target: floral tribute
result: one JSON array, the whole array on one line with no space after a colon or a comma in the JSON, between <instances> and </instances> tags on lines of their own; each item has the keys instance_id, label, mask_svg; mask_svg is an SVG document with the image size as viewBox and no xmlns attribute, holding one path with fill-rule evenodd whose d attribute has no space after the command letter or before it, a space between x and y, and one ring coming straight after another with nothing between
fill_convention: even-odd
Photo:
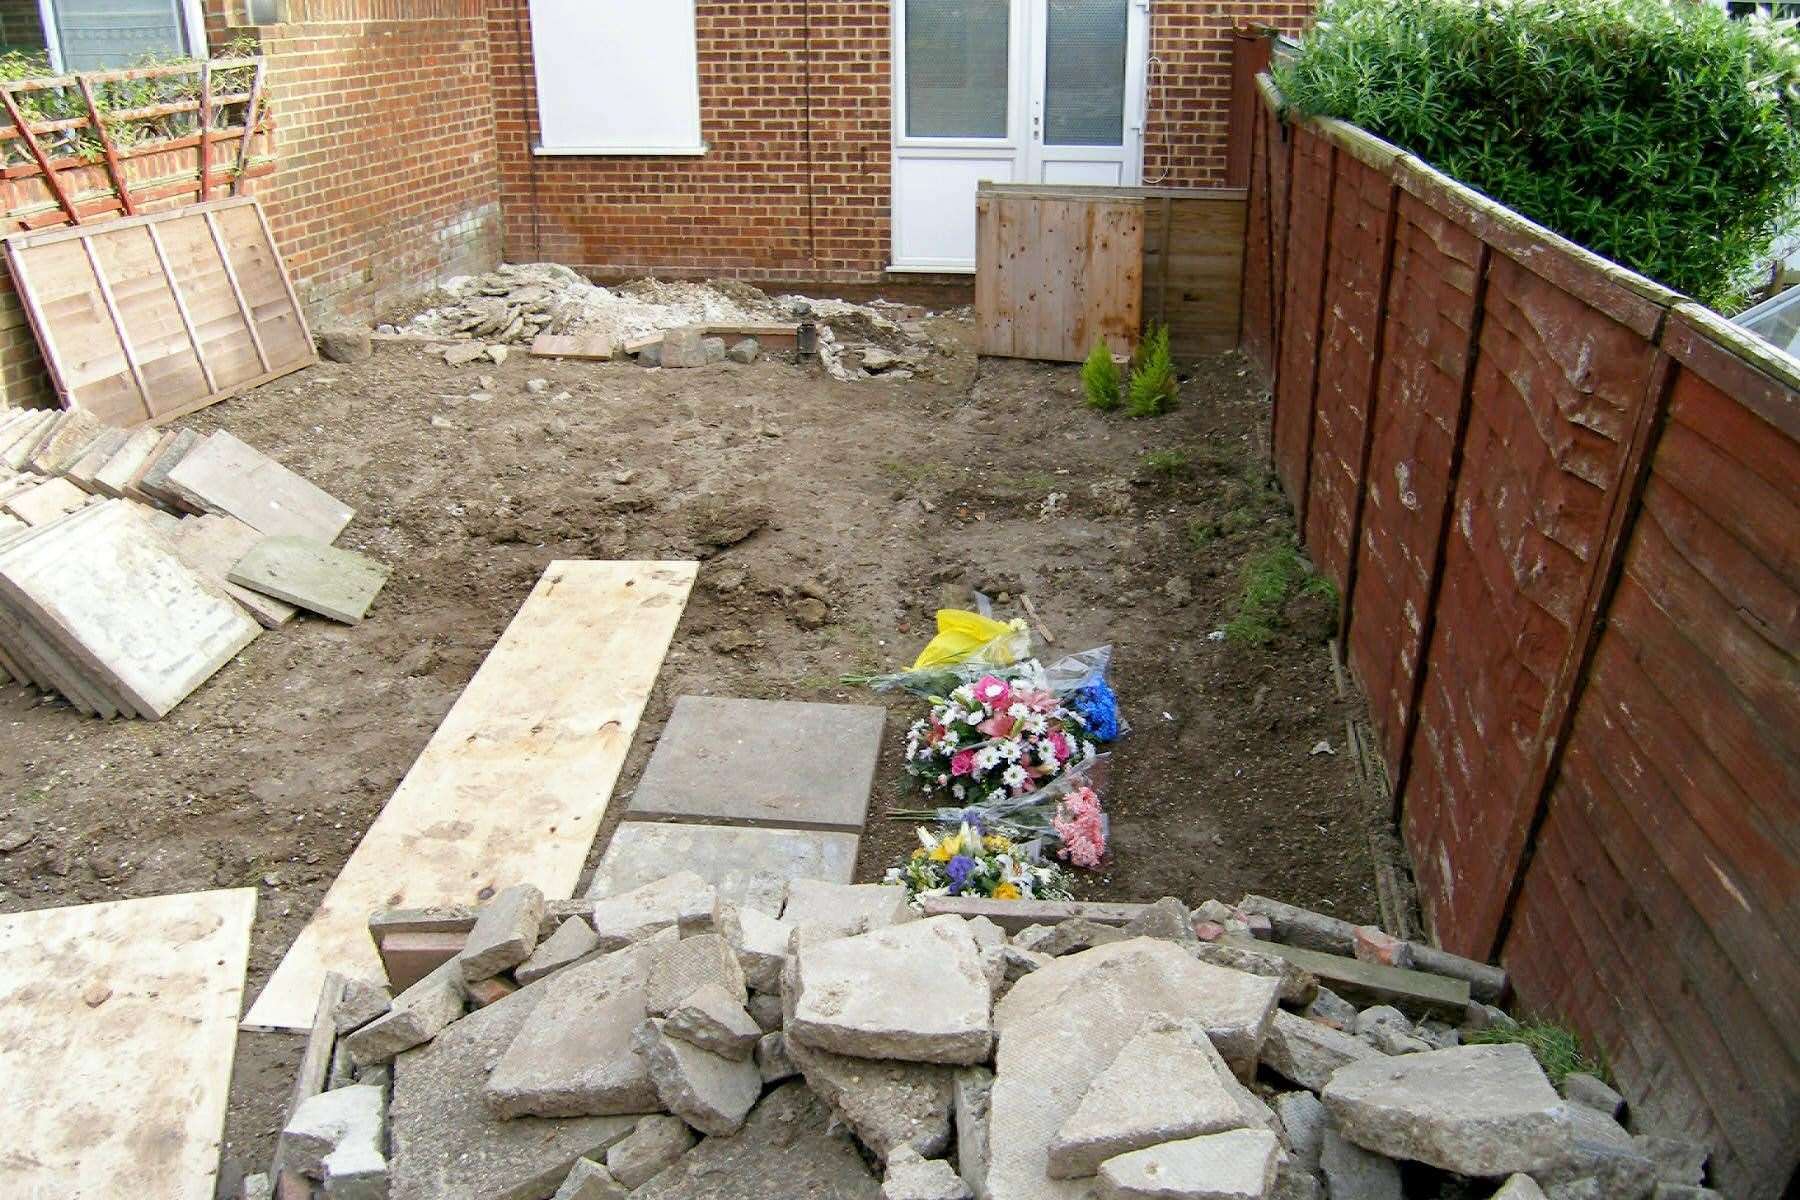
<instances>
[{"instance_id":1,"label":"floral tribute","mask_svg":"<svg viewBox=\"0 0 1800 1200\"><path fill-rule=\"evenodd\" d=\"M974 896L999 900L1072 899L1071 882L1065 868L1039 860L1032 851L1000 833L983 833L980 824L965 822L954 830L937 833L923 827L917 830L921 845L902 866L888 869L886 881L904 883L913 896Z\"/></svg>"},{"instance_id":2,"label":"floral tribute","mask_svg":"<svg viewBox=\"0 0 1800 1200\"><path fill-rule=\"evenodd\" d=\"M1097 753L1096 740L1082 711L1064 704L1056 693L1027 677L1008 680L989 673L952 691L947 699L935 700L929 715L915 722L907 733L906 770L928 794L944 802L981 807L1027 795L1063 774L1074 763L1091 761Z\"/></svg>"}]
</instances>

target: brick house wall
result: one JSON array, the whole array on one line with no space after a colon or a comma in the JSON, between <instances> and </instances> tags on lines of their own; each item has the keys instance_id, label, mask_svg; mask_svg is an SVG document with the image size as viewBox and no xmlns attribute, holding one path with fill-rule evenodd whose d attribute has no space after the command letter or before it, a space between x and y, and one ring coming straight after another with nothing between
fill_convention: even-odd
<instances>
[{"instance_id":1,"label":"brick house wall","mask_svg":"<svg viewBox=\"0 0 1800 1200\"><path fill-rule=\"evenodd\" d=\"M702 133L710 149L702 158L533 156L529 145L537 127L536 92L530 57L529 0L489 0L497 147L507 258L556 260L603 278L655 273L666 277L727 276L756 281L880 282L891 253L892 18L889 0L808 3L801 0L701 0L696 10ZM1274 1L1154 0L1144 179L1172 187L1216 186L1224 183L1233 27L1254 22L1297 33L1311 5Z\"/></svg>"},{"instance_id":2,"label":"brick house wall","mask_svg":"<svg viewBox=\"0 0 1800 1200\"><path fill-rule=\"evenodd\" d=\"M19 49L28 52L36 52L46 45L37 0L0 0L0 49Z\"/></svg>"}]
</instances>

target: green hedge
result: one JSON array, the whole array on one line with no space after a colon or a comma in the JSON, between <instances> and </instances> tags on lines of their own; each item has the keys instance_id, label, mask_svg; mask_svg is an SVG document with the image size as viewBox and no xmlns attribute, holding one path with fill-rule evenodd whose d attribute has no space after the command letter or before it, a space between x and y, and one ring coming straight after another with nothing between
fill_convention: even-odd
<instances>
[{"instance_id":1,"label":"green hedge","mask_svg":"<svg viewBox=\"0 0 1800 1200\"><path fill-rule=\"evenodd\" d=\"M1277 65L1274 76L1287 102L1303 113L1341 118L1377 134L1559 233L1724 312L1743 306L1774 239L1800 213L1800 45L1792 21L1738 20L1691 0L1328 0L1293 60Z\"/></svg>"}]
</instances>

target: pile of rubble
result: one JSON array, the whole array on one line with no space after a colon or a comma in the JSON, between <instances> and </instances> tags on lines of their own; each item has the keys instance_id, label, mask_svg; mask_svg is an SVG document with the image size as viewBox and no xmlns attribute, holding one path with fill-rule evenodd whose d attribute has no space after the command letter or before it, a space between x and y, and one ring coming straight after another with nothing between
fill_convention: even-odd
<instances>
[{"instance_id":1,"label":"pile of rubble","mask_svg":"<svg viewBox=\"0 0 1800 1200\"><path fill-rule=\"evenodd\" d=\"M1497 1007L1467 998L1455 1014L1406 981L1414 972L1354 958L1323 966L1414 1009L1378 1002L1360 1010L1295 960L1318 951L1250 937L1276 933L1298 911L1270 903L1110 906L1123 925L1076 917L1007 931L989 917L914 911L900 887L795 882L734 908L695 874L680 873L612 898L547 905L534 887L509 888L474 916L458 950L396 996L364 983L329 994L309 1059L331 1060L326 1089L301 1100L282 1132L275 1173L283 1194L432 1200L659 1200L775 1196L928 1200L1303 1200L1399 1200L1403 1197L1703 1197L1704 1149L1620 1126L1621 1099L1597 1078L1570 1075L1560 1094L1522 1044L1459 1044L1464 1034L1509 1020ZM1491 984L1493 968L1457 960L1442 964ZM270 1195L271 1177L255 1176L245 1195Z\"/></svg>"},{"instance_id":2,"label":"pile of rubble","mask_svg":"<svg viewBox=\"0 0 1800 1200\"><path fill-rule=\"evenodd\" d=\"M593 284L568 267L553 263L505 264L489 274L451 278L432 297L439 302L400 325L383 325L378 332L453 340L464 344L444 349L450 362L501 361L508 346L529 345L546 335L579 338L584 342L637 356L645 366L701 365L686 358L665 363L659 335L673 330L693 333L699 353L698 339L717 331L752 331L761 326L818 323L817 336L803 339L799 349L803 356L815 355L833 377L849 380L881 376L903 380L929 362L936 351L926 331L899 306L789 296L772 297L744 283L637 280L611 288ZM702 362L727 362L727 350L740 347L747 338L726 333ZM753 362L756 352L741 348L729 361Z\"/></svg>"}]
</instances>

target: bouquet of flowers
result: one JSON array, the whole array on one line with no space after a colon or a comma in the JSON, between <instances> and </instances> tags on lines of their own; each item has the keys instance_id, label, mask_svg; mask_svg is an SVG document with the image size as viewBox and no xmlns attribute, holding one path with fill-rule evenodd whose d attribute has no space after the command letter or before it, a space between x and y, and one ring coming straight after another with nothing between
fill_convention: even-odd
<instances>
[{"instance_id":1,"label":"bouquet of flowers","mask_svg":"<svg viewBox=\"0 0 1800 1200\"><path fill-rule=\"evenodd\" d=\"M983 834L978 826L964 823L955 830L937 834L923 827L917 830L921 845L902 866L888 869L886 881L904 883L912 896L939 895L968 895L1000 900L1037 899L1065 900L1073 897L1067 872L1055 864L1042 862L1028 849L1017 845L1007 836L996 833Z\"/></svg>"},{"instance_id":2,"label":"bouquet of flowers","mask_svg":"<svg viewBox=\"0 0 1800 1200\"><path fill-rule=\"evenodd\" d=\"M1054 847L1056 856L1078 867L1095 868L1105 858L1110 828L1100 798L1111 756L1102 753L1090 761L1079 763L1034 792L1017 797L994 797L984 803L928 809L902 809L888 812L891 819L932 822L943 828L970 827L983 834L1000 834L1035 854Z\"/></svg>"},{"instance_id":3,"label":"bouquet of flowers","mask_svg":"<svg viewBox=\"0 0 1800 1200\"><path fill-rule=\"evenodd\" d=\"M1062 702L1056 693L1027 678L1010 681L989 673L952 691L946 699L935 701L929 715L909 727L905 755L907 771L927 793L958 804L980 807L1031 793L1077 763L1090 761L1097 755L1097 744L1088 727L1088 718Z\"/></svg>"}]
</instances>

